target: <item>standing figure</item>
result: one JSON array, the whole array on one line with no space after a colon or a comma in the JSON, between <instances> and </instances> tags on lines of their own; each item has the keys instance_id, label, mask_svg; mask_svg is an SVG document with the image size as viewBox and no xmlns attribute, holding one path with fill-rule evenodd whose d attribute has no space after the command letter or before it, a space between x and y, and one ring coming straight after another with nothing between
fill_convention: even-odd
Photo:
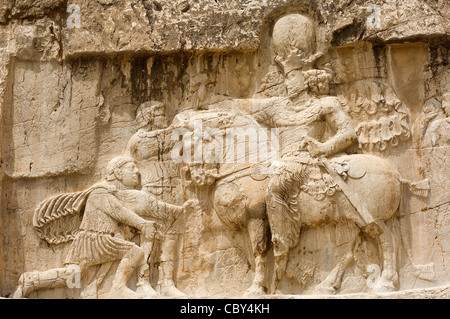
<instances>
[{"instance_id":1,"label":"standing figure","mask_svg":"<svg viewBox=\"0 0 450 319\"><path fill-rule=\"evenodd\" d=\"M169 173L171 164L164 161L166 155L171 149L170 130L168 130L169 123L165 114L165 107L163 103L158 101L149 101L140 105L136 114L136 119L138 123L139 129L130 139L127 146L127 153L134 159L141 173L141 178L142 190L147 192L160 199L166 194L165 190L171 190L172 186ZM180 297L185 295L175 287L174 276L179 222L174 219L166 219L164 227L164 236L161 243L161 251L159 269L159 279L158 284L160 293L167 296ZM152 251L146 251L146 259L151 252Z\"/></svg>"}]
</instances>

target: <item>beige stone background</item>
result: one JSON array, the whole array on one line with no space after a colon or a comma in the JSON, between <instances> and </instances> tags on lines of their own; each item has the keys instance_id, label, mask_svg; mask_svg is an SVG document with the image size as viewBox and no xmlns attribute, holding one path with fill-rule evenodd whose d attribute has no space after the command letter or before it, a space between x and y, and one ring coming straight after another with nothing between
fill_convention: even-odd
<instances>
[{"instance_id":1,"label":"beige stone background","mask_svg":"<svg viewBox=\"0 0 450 319\"><path fill-rule=\"evenodd\" d=\"M15 290L19 276L26 271L61 267L67 252L68 244L52 246L39 240L32 227L33 212L39 202L54 194L83 190L101 178L102 169L111 158L124 150L128 140L136 130L135 111L139 104L150 99L165 101L170 118L191 105L206 104L213 94L246 99L257 96L263 77L271 71L270 29L276 18L287 12L305 12L315 17L323 40L318 44L329 51L327 60L340 80L335 89L337 95L351 100L355 83L376 82L391 86L410 113L411 138L395 148L373 153L390 160L406 179L417 180L428 178L431 182L431 193L428 199L408 198L406 210L410 215L413 252L416 263L434 263L436 277L434 281L417 280L412 276L403 251L400 260L400 290L446 286L450 281L450 162L448 149L450 134L448 119L442 122L443 128L421 144L416 141L421 134L413 130L423 115L425 106L436 97L449 109L450 74L448 63L450 43L450 10L447 0L332 0L328 1L310 0L173 0L169 1L133 0L2 0L0 7L1 204L0 209L0 296L7 296ZM243 232L224 230L206 199L211 197L205 192L202 216L187 216L180 237L177 283L181 290L194 296L239 296L252 282L253 268L247 235ZM320 265L315 280L332 269L352 235L352 227L343 225L304 230L300 242L315 243L298 249L299 263ZM341 293L362 292L365 283L354 266L345 276ZM285 293L299 294L311 292L312 282L302 286L295 279L284 284ZM33 297L76 297L76 291L60 289L35 293ZM80 7L80 28L67 25L72 13L65 11L71 3ZM368 25L369 13L366 8L373 3L381 8L378 26ZM174 195L174 201L181 202L185 199ZM201 89L195 84L202 78Z\"/></svg>"}]
</instances>

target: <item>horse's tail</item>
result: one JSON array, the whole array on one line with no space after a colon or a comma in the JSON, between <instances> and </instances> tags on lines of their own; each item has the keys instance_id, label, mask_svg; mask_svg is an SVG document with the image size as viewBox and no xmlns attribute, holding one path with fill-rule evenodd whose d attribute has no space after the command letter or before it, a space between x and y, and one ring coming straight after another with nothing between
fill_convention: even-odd
<instances>
[{"instance_id":1,"label":"horse's tail","mask_svg":"<svg viewBox=\"0 0 450 319\"><path fill-rule=\"evenodd\" d=\"M429 281L433 281L435 277L434 267L434 263L429 263L425 265L418 265L414 263L412 253L411 235L410 226L411 225L409 215L405 212L407 212L406 207L407 203L406 196L402 196L402 197L399 209L399 213L400 231L402 243L405 249L408 260L414 269L415 275L420 279ZM428 179L415 183L402 179L400 180L402 184L408 186L409 191L414 195L422 197L428 197L429 189L429 183Z\"/></svg>"},{"instance_id":2,"label":"horse's tail","mask_svg":"<svg viewBox=\"0 0 450 319\"><path fill-rule=\"evenodd\" d=\"M430 188L430 184L428 179L423 180L418 182L412 182L405 179L400 178L400 181L403 185L407 185L409 189L409 192L416 196L427 198L429 194Z\"/></svg>"}]
</instances>

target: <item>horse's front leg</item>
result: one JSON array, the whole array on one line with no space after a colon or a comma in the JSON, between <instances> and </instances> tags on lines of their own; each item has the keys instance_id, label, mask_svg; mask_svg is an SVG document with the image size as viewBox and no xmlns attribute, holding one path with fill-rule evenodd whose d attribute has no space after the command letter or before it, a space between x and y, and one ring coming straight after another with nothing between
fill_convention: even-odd
<instances>
[{"instance_id":1,"label":"horse's front leg","mask_svg":"<svg viewBox=\"0 0 450 319\"><path fill-rule=\"evenodd\" d=\"M251 287L247 289L244 295L246 296L259 295L265 294L267 292L266 277L266 257L268 242L268 234L269 228L267 219L263 218L250 218L248 225L248 231L252 247L255 260L255 274L253 282Z\"/></svg>"}]
</instances>

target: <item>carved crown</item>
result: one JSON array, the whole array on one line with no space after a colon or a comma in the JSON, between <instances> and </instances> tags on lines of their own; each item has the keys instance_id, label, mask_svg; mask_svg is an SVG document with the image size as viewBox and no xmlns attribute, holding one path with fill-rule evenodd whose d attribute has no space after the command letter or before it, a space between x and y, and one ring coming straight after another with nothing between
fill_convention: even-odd
<instances>
[{"instance_id":1,"label":"carved crown","mask_svg":"<svg viewBox=\"0 0 450 319\"><path fill-rule=\"evenodd\" d=\"M314 64L319 58L323 56L323 52L318 52L308 57L306 55L304 51L296 49L292 49L290 53L286 59L284 59L278 55L273 60L282 67L284 71L285 75L294 70L298 70L299 69L304 70L308 70L312 68Z\"/></svg>"},{"instance_id":2,"label":"carved crown","mask_svg":"<svg viewBox=\"0 0 450 319\"><path fill-rule=\"evenodd\" d=\"M323 55L320 51L316 53L316 38L314 22L306 15L296 13L286 15L282 17L275 23L272 34L272 38L274 49L276 56L274 60L278 64L283 68L285 74L297 69L307 70L311 68L316 60Z\"/></svg>"}]
</instances>

